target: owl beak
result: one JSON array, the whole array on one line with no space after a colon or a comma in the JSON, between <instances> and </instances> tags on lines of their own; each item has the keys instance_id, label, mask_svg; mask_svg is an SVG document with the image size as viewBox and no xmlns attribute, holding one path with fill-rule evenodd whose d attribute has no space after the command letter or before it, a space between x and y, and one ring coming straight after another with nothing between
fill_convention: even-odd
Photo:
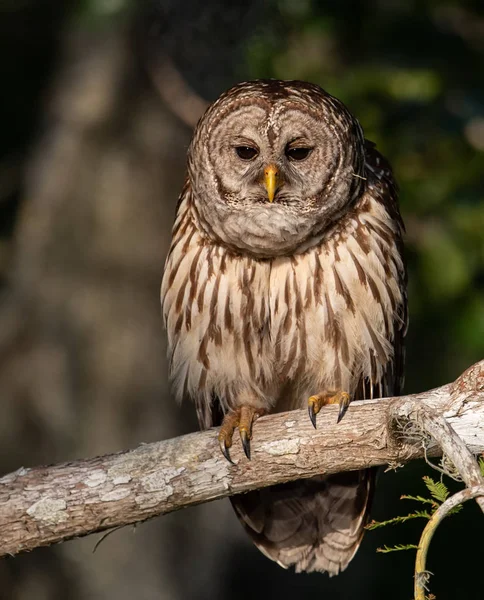
<instances>
[{"instance_id":1,"label":"owl beak","mask_svg":"<svg viewBox=\"0 0 484 600\"><path fill-rule=\"evenodd\" d=\"M268 165L264 170L264 185L267 191L269 202L273 202L275 194L277 190L280 186L280 182L279 171L275 165Z\"/></svg>"}]
</instances>

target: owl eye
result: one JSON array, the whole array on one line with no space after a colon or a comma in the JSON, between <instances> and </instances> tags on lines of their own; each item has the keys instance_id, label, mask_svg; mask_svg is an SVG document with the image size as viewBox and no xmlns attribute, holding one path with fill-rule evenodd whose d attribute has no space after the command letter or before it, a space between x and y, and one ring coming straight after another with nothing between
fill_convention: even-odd
<instances>
[{"instance_id":1,"label":"owl eye","mask_svg":"<svg viewBox=\"0 0 484 600\"><path fill-rule=\"evenodd\" d=\"M236 146L235 150L238 156L243 160L247 160L247 161L251 160L256 157L259 153L257 149L253 147L247 146Z\"/></svg>"},{"instance_id":2,"label":"owl eye","mask_svg":"<svg viewBox=\"0 0 484 600\"><path fill-rule=\"evenodd\" d=\"M308 157L312 149L303 147L288 147L285 151L286 156L293 161L302 161Z\"/></svg>"}]
</instances>

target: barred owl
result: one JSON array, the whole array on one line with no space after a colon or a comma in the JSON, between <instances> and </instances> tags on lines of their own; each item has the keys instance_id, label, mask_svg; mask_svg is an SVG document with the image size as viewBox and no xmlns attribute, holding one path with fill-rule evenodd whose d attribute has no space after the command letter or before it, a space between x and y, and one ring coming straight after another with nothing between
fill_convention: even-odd
<instances>
[{"instance_id":1,"label":"barred owl","mask_svg":"<svg viewBox=\"0 0 484 600\"><path fill-rule=\"evenodd\" d=\"M162 284L162 308L168 336L170 371L176 396L194 400L201 429L221 424L219 438L222 451L229 460L233 433L238 430L248 459L250 455L252 422L260 414L306 408L314 425L320 408L329 402L339 403L341 419L351 400L397 395L402 387L403 343L406 327L406 276L402 253L403 224L398 209L396 187L390 167L371 142L365 141L360 125L343 104L316 85L298 81L259 80L236 85L211 105L196 127L188 153L188 174L179 201ZM373 470L314 477L231 498L237 516L261 552L284 567L294 566L297 571L324 571L334 575L345 569L361 543L374 485Z\"/></svg>"}]
</instances>

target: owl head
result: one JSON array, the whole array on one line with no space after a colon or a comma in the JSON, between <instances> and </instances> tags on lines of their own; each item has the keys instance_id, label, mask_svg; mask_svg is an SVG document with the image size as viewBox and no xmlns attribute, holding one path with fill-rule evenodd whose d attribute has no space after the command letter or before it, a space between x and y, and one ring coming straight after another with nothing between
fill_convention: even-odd
<instances>
[{"instance_id":1,"label":"owl head","mask_svg":"<svg viewBox=\"0 0 484 600\"><path fill-rule=\"evenodd\" d=\"M188 171L196 217L202 230L206 235L238 252L248 253L261 258L291 254L304 251L321 240L332 225L352 204L361 192L364 181L364 139L360 125L341 102L316 85L299 81L259 80L240 84L229 90L210 106L197 125L188 154Z\"/></svg>"}]
</instances>

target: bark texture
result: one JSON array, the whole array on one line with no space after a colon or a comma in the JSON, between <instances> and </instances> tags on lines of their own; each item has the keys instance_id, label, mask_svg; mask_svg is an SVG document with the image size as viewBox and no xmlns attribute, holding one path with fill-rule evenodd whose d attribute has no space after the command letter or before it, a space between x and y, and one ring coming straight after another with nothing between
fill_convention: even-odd
<instances>
[{"instance_id":1,"label":"bark texture","mask_svg":"<svg viewBox=\"0 0 484 600\"><path fill-rule=\"evenodd\" d=\"M353 403L342 422L336 425L337 407L326 407L318 416L318 428L314 430L305 411L294 411L261 418L254 426L252 461L245 459L239 440L232 449L233 466L220 454L215 429L156 443L142 445L130 451L48 467L21 469L0 479L0 555L12 554L106 529L135 523L188 506L263 487L319 474L354 470L381 465L395 466L425 456L440 456L443 447L450 461L465 481L471 484L481 484L466 453L484 452L484 360L469 369L453 383L424 393L397 398ZM429 411L436 417L442 418L442 425L427 416Z\"/></svg>"}]
</instances>

